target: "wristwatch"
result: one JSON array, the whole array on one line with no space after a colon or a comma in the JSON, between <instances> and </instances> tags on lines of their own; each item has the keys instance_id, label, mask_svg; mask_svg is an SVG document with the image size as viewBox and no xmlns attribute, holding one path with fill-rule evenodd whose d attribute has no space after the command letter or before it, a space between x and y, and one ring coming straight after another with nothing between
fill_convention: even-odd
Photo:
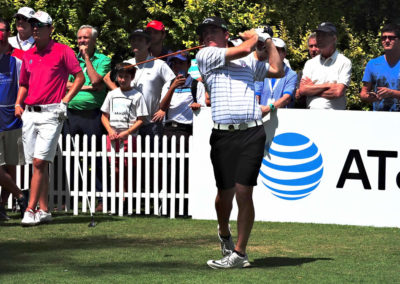
<instances>
[{"instance_id":1,"label":"wristwatch","mask_svg":"<svg viewBox=\"0 0 400 284\"><path fill-rule=\"evenodd\" d=\"M274 104L270 103L272 104L269 104L269 105L271 112L275 111L276 108L275 108Z\"/></svg>"}]
</instances>

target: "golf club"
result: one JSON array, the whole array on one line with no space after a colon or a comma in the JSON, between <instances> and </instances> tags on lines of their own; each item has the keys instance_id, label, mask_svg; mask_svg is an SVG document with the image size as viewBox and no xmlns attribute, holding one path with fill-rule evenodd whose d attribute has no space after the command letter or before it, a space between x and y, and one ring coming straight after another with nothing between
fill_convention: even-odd
<instances>
[{"instance_id":1,"label":"golf club","mask_svg":"<svg viewBox=\"0 0 400 284\"><path fill-rule=\"evenodd\" d=\"M133 68L134 67L143 64L160 59L167 57L172 56L185 52L201 48L205 47L205 45L202 45L198 46L175 52L167 54L157 57L147 60L139 62L135 64L131 64L133 65L122 67L125 69Z\"/></svg>"},{"instance_id":2,"label":"golf club","mask_svg":"<svg viewBox=\"0 0 400 284\"><path fill-rule=\"evenodd\" d=\"M88 203L88 205L91 217L91 221L88 226L89 227L95 227L96 225L95 221L94 220L94 214L93 214L89 199L88 198L87 194L86 196L86 200ZM73 145L75 151L76 147L74 137L73 139L71 135L71 141ZM78 162L78 168L81 175L82 177L83 175L83 174L79 161ZM66 120L69 125L68 119L68 117Z\"/></svg>"}]
</instances>

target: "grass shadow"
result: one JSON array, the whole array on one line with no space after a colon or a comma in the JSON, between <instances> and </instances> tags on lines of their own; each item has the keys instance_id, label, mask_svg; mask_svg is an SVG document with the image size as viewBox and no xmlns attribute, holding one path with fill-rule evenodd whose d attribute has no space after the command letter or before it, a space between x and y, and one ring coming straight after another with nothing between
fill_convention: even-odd
<instances>
[{"instance_id":1,"label":"grass shadow","mask_svg":"<svg viewBox=\"0 0 400 284\"><path fill-rule=\"evenodd\" d=\"M275 267L294 266L298 266L307 263L309 263L322 260L325 261L330 261L335 259L329 258L306 258L302 257L298 258L284 257L268 257L264 258L254 259L251 263L253 268L258 267L271 268Z\"/></svg>"}]
</instances>

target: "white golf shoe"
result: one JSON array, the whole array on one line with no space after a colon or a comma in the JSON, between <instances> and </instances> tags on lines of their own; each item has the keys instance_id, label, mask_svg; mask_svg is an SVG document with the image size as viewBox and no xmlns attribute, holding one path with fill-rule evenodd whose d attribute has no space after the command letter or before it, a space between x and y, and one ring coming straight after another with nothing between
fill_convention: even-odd
<instances>
[{"instance_id":1,"label":"white golf shoe","mask_svg":"<svg viewBox=\"0 0 400 284\"><path fill-rule=\"evenodd\" d=\"M39 219L37 219L36 213L31 209L30 209L26 211L25 210L23 218L21 222L22 226L32 226L36 225L40 223Z\"/></svg>"},{"instance_id":2,"label":"white golf shoe","mask_svg":"<svg viewBox=\"0 0 400 284\"><path fill-rule=\"evenodd\" d=\"M240 268L245 268L250 266L250 261L249 263L247 254L243 257L239 256L236 252L234 252L229 255L226 256L219 260L209 260L207 263L211 268L216 269Z\"/></svg>"},{"instance_id":3,"label":"white golf shoe","mask_svg":"<svg viewBox=\"0 0 400 284\"><path fill-rule=\"evenodd\" d=\"M52 214L49 212L47 212L41 209L36 212L36 216L37 220L41 223L48 223L52 221Z\"/></svg>"}]
</instances>

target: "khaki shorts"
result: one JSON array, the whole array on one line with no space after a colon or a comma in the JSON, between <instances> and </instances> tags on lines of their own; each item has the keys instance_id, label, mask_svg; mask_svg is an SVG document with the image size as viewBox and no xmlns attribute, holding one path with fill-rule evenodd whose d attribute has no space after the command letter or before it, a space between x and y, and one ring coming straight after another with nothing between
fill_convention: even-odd
<instances>
[{"instance_id":1,"label":"khaki shorts","mask_svg":"<svg viewBox=\"0 0 400 284\"><path fill-rule=\"evenodd\" d=\"M0 166L7 165L22 165L25 163L22 139L22 129L16 129L7 131L0 132Z\"/></svg>"}]
</instances>

